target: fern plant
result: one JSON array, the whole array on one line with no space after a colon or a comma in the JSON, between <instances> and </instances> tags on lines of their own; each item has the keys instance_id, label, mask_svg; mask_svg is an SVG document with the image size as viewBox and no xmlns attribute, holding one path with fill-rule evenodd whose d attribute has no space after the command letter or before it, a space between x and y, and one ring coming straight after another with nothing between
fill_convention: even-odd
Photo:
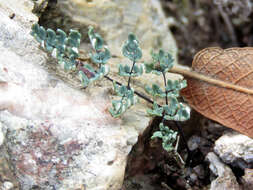
<instances>
[{"instance_id":1,"label":"fern plant","mask_svg":"<svg viewBox=\"0 0 253 190\"><path fill-rule=\"evenodd\" d=\"M71 29L68 36L64 31L58 28L56 32L51 29L45 30L43 26L39 26L38 24L34 24L32 27L31 35L38 41L43 49L51 54L55 58L56 58L59 65L67 72L77 72L80 80L83 86L86 87L92 82L102 78L109 73L109 67L105 65L111 56L109 51L103 44L103 39L98 34L94 33L93 29L91 26L88 33L93 49L94 47L95 53L91 55L91 59L93 63L98 65L99 69L98 70L94 69L91 65L87 64L83 64L83 63L77 60L79 53L78 49L80 45L81 34L77 31Z\"/></svg>"},{"instance_id":2,"label":"fern plant","mask_svg":"<svg viewBox=\"0 0 253 190\"><path fill-rule=\"evenodd\" d=\"M92 67L91 65L87 64L82 64L82 67L80 67L78 73L79 79L80 79L83 86L86 87L91 83L97 80L102 78L110 72L109 68L106 64L107 62L111 57L111 56L110 52L106 46L104 46L104 42L102 38L99 34L95 33L93 27L89 27L88 35L92 46L95 53L90 53L91 60L98 68L97 70Z\"/></svg>"},{"instance_id":3,"label":"fern plant","mask_svg":"<svg viewBox=\"0 0 253 190\"><path fill-rule=\"evenodd\" d=\"M145 67L146 73L152 73L163 77L164 85L164 90L157 84L152 84L152 86L146 86L145 89L148 94L152 95L153 99L153 108L146 111L151 116L159 116L163 118L159 126L160 131L155 132L151 138L161 138L163 142L162 144L164 149L171 152L174 148L174 144L176 140L177 133L169 129L165 126L165 120L183 121L188 120L190 116L190 108L186 105L182 103L178 102L179 92L182 88L186 88L187 84L185 80L177 80L173 81L169 79L166 79L166 74L173 66L174 61L172 57L169 53L165 53L162 49L157 53L151 52L152 58L151 63L145 63ZM159 107L156 100L158 98L165 98L165 104Z\"/></svg>"},{"instance_id":4,"label":"fern plant","mask_svg":"<svg viewBox=\"0 0 253 190\"><path fill-rule=\"evenodd\" d=\"M93 48L95 52L90 54L91 60L94 64L98 66L98 70L95 70L94 68L87 64L85 64L81 70L79 72L79 77L83 85L83 86L87 86L92 82L102 78L109 73L109 68L106 64L107 62L111 57L111 56L110 52L106 46L104 46L104 42L102 38L99 34L95 33L93 27L89 27L88 35ZM87 76L87 72L92 73L92 77Z\"/></svg>"},{"instance_id":5,"label":"fern plant","mask_svg":"<svg viewBox=\"0 0 253 190\"><path fill-rule=\"evenodd\" d=\"M65 32L58 28L56 32L51 29L49 29L45 30L44 27L37 25L39 24L35 24L32 26L32 30L31 34L41 45L41 47L51 54L54 58L56 58L60 66L66 71L72 71L76 69L76 67L75 60L78 58L79 54L78 49L80 45L81 34L78 31L74 30L70 30L70 32L68 36Z\"/></svg>"},{"instance_id":6,"label":"fern plant","mask_svg":"<svg viewBox=\"0 0 253 190\"><path fill-rule=\"evenodd\" d=\"M136 63L142 56L142 52L139 46L139 42L134 34L129 34L128 39L125 43L122 49L122 54L126 57L133 62L132 63L131 67L127 65L124 65L120 64L118 73L119 75L124 77L128 77L128 81L127 86L123 85L119 85L114 82L113 84L115 93L122 98L118 99L120 100L113 100L112 103L112 108L108 109L113 117L119 117L131 106L138 102L137 96L134 94L134 90L135 89L131 88L131 77L135 77L139 76L143 74L143 69L142 65L138 66L137 67Z\"/></svg>"},{"instance_id":7,"label":"fern plant","mask_svg":"<svg viewBox=\"0 0 253 190\"><path fill-rule=\"evenodd\" d=\"M141 76L145 69L145 72L163 76L164 88L162 88L157 84L153 84L145 87L146 92L153 97L153 109L147 109L147 113L151 116L155 116L162 117L162 121L159 125L160 130L155 132L151 138L158 138L162 139L162 145L165 150L169 152L178 150L174 146L178 136L177 132L170 129L165 125L165 120L184 121L190 117L190 110L188 106L178 101L179 91L187 85L185 80L179 80L173 81L169 79L166 79L166 74L173 66L174 61L171 55L161 50L157 53L152 52L152 62L143 64L137 62L142 58L142 51L139 45L139 41L134 34L129 34L127 40L124 44L122 50L122 54L131 61L131 66L127 65L119 64L118 70L118 74L123 77L127 77L128 81L126 85L121 84L106 76L109 72L109 67L106 65L111 56L110 52L106 46L104 46L104 41L98 33L95 33L93 28L89 27L88 35L94 52L90 53L90 61L96 66L95 68L91 65L83 62L78 59L79 55L78 49L80 45L81 34L75 30L70 30L69 35L59 29L55 32L50 29L45 30L42 26L36 24L32 26L31 35L40 43L42 48L44 49L57 59L58 64L67 72L76 72L83 86L86 87L93 82L104 77L113 81L113 88L119 99L112 101L112 106L109 111L113 117L120 117L125 111L138 102L137 93L140 97L140 93L135 92L131 85L131 78ZM164 105L158 105L157 100L159 98L164 98L165 101ZM174 154L179 156L179 154Z\"/></svg>"}]
</instances>

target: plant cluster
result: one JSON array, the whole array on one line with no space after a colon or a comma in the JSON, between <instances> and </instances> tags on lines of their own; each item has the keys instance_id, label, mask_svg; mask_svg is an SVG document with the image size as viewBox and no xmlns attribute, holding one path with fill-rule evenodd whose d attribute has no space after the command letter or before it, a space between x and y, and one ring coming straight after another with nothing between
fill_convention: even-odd
<instances>
[{"instance_id":1,"label":"plant cluster","mask_svg":"<svg viewBox=\"0 0 253 190\"><path fill-rule=\"evenodd\" d=\"M162 144L163 148L167 151L172 151L174 148L174 144L176 140L177 134L176 132L168 128L164 124L166 120L183 121L188 120L190 116L190 110L188 106L180 102L178 102L179 92L182 88L186 88L187 84L185 80L174 80L166 79L166 74L173 66L174 61L172 57L169 53L166 53L160 49L158 53L151 52L152 58L151 63L145 63L145 69L147 73L151 73L155 74L159 76L162 75L164 83L164 90L157 84L152 84L152 86L146 86L145 89L147 93L153 96L153 109L148 109L147 113L152 116L159 116L163 118L159 126L160 131L155 132L151 138L161 138L163 143ZM161 106L158 105L156 100L158 98L165 98L165 104Z\"/></svg>"},{"instance_id":2,"label":"plant cluster","mask_svg":"<svg viewBox=\"0 0 253 190\"><path fill-rule=\"evenodd\" d=\"M129 34L127 40L124 44L122 50L122 54L131 61L131 65L127 65L119 64L118 74L123 77L127 77L128 81L126 85L120 84L114 81L113 83L114 91L120 99L112 101L112 106L109 111L113 117L120 117L125 111L138 102L138 98L131 84L131 78L141 76L143 72L157 74L155 75L163 76L164 88L162 88L157 84L153 84L145 87L146 92L153 96L153 108L146 111L151 116L158 116L162 118L159 128L160 130L155 132L151 138L161 138L163 147L167 151L175 150L174 147L178 134L174 131L168 128L165 124L165 120L184 121L190 117L190 110L188 106L178 101L179 91L187 85L186 80L174 80L166 79L166 74L173 66L174 60L171 55L161 50L157 53L152 52L152 62L143 64L137 62L142 58L142 51L139 45L139 41L134 34ZM78 49L80 45L81 34L75 30L71 30L68 36L62 30L58 29L56 33L50 29L45 30L42 26L37 24L33 25L31 33L40 44L42 48L51 53L66 72L76 70L80 80L84 87L86 87L92 82L102 78L109 74L109 68L106 64L111 57L110 52L106 46L104 46L104 41L100 35L94 32L94 28L90 27L88 33L89 38L94 51L90 56L91 61L96 65L97 70L89 64L80 63L78 60ZM160 105L156 102L158 98L163 98L165 101L164 105Z\"/></svg>"},{"instance_id":3,"label":"plant cluster","mask_svg":"<svg viewBox=\"0 0 253 190\"><path fill-rule=\"evenodd\" d=\"M92 62L100 68L98 70L94 69L91 65L82 63L83 62L78 61L79 53L79 49L81 38L81 34L77 31L71 29L68 36L64 31L58 28L56 32L51 29L45 30L43 26L39 26L38 24L34 24L32 27L31 35L39 42L42 48L53 56L57 61L61 68L63 68L65 72L77 72L79 78L83 86L86 87L92 82L102 78L109 73L109 68L106 64L108 60L111 56L109 51L105 46L104 48L103 40L100 35L95 33L92 27L89 28L88 34L93 48L96 53L90 54Z\"/></svg>"},{"instance_id":4,"label":"plant cluster","mask_svg":"<svg viewBox=\"0 0 253 190\"><path fill-rule=\"evenodd\" d=\"M37 25L39 24L35 24L32 26L32 30L31 34L41 45L41 47L51 54L54 58L56 58L59 65L66 71L76 70L76 66L75 62L79 55L78 49L80 45L81 34L78 31L74 30L70 30L70 32L68 36L67 36L65 32L58 28L56 32L51 29L49 29L45 30L44 27Z\"/></svg>"},{"instance_id":5,"label":"plant cluster","mask_svg":"<svg viewBox=\"0 0 253 190\"><path fill-rule=\"evenodd\" d=\"M123 46L122 51L123 55L133 62L131 66L128 65L124 65L120 64L118 74L123 77L128 77L128 81L127 86L123 85L119 85L114 82L113 84L115 93L122 98L118 99L120 100L113 100L112 103L112 108L108 109L113 117L118 117L122 115L129 107L137 103L137 97L134 93L134 89L130 87L131 81L131 77L137 77L143 74L143 65L137 66L136 63L142 56L142 52L139 46L139 42L133 34L129 34L128 39Z\"/></svg>"},{"instance_id":6,"label":"plant cluster","mask_svg":"<svg viewBox=\"0 0 253 190\"><path fill-rule=\"evenodd\" d=\"M79 71L79 77L84 87L85 86L86 87L87 86L92 82L102 78L109 73L109 68L106 64L107 62L111 57L111 56L110 52L106 46L104 46L104 42L102 38L99 34L95 33L94 34L94 29L91 27L89 27L88 35L93 48L95 52L90 54L91 61L98 66L99 70L95 70L92 66L88 64L84 64L82 68ZM89 74L86 73L88 73L92 74L92 78Z\"/></svg>"}]
</instances>

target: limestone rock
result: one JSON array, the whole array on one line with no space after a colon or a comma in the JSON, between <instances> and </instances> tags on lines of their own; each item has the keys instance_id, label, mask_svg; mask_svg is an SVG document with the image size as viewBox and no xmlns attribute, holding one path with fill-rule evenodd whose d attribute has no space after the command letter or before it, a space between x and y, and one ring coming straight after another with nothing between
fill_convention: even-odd
<instances>
[{"instance_id":1,"label":"limestone rock","mask_svg":"<svg viewBox=\"0 0 253 190\"><path fill-rule=\"evenodd\" d=\"M251 165L253 165L253 139L250 138L242 134L232 131L234 132L228 132L226 133L215 142L214 152L222 159L222 161L228 164L231 164L242 169L243 169Z\"/></svg>"},{"instance_id":2,"label":"limestone rock","mask_svg":"<svg viewBox=\"0 0 253 190\"><path fill-rule=\"evenodd\" d=\"M4 140L4 136L5 136L3 132L2 125L0 122L0 146L3 144Z\"/></svg>"},{"instance_id":3,"label":"limestone rock","mask_svg":"<svg viewBox=\"0 0 253 190\"><path fill-rule=\"evenodd\" d=\"M145 112L145 106L140 104L130 111L126 113L122 119L115 119L111 117L107 110L110 105L110 96L111 83L105 82L84 91L77 90L70 84L66 84L46 66L52 64L45 53L38 48L38 44L29 33L32 24L37 22L37 17L32 14L33 6L32 0L9 0L0 2L0 111L0 121L4 130L8 130L5 139L3 148L8 149L8 157L19 182L21 189L27 190L32 188L68 190L76 189L95 190L120 190L123 181L127 155L144 129L149 125L150 119Z\"/></svg>"},{"instance_id":4,"label":"limestone rock","mask_svg":"<svg viewBox=\"0 0 253 190\"><path fill-rule=\"evenodd\" d=\"M14 186L11 182L7 181L5 181L1 187L0 186L1 190L11 190Z\"/></svg>"},{"instance_id":5,"label":"limestone rock","mask_svg":"<svg viewBox=\"0 0 253 190\"><path fill-rule=\"evenodd\" d=\"M233 173L231 169L220 160L218 156L217 156L212 152L211 152L206 156L206 160L210 163L209 167L212 172L217 176L217 178L211 182L211 185L210 190L223 190L227 189L232 190L240 190L239 184L237 183L236 178Z\"/></svg>"},{"instance_id":6,"label":"limestone rock","mask_svg":"<svg viewBox=\"0 0 253 190\"><path fill-rule=\"evenodd\" d=\"M63 15L66 17L64 21L68 23L72 28L74 27L82 29L86 26L92 25L102 34L110 49L114 55L121 56L121 48L123 43L127 38L128 34L131 32L136 34L140 42L142 49L144 49L144 57L149 54L151 49L156 49L163 48L168 51L169 50L175 57L177 50L175 41L171 33L168 29L168 21L166 20L159 1L157 0L130 0L126 1L118 0L94 0L90 1L70 0L62 0L58 2L57 13L53 14L51 19L59 20L59 18L55 19L55 15ZM65 27L69 27L67 23ZM87 33L87 30L83 31ZM66 19L70 20L66 21Z\"/></svg>"},{"instance_id":7,"label":"limestone rock","mask_svg":"<svg viewBox=\"0 0 253 190\"><path fill-rule=\"evenodd\" d=\"M0 184L0 189L8 189L10 187L11 190L19 190L18 186L19 186L18 182L11 169L11 165L8 159L8 152L4 146L3 144L0 148L1 153L0 156L0 173L2 181L1 179Z\"/></svg>"}]
</instances>

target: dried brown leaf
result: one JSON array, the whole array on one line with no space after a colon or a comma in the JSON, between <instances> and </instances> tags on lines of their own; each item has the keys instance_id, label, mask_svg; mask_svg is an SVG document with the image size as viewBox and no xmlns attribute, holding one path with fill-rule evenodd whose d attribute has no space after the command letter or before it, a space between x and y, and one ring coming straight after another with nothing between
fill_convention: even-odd
<instances>
[{"instance_id":1,"label":"dried brown leaf","mask_svg":"<svg viewBox=\"0 0 253 190\"><path fill-rule=\"evenodd\" d=\"M238 91L230 88L226 88L221 86L212 84L191 78L187 78L188 87L182 90L182 94L191 107L205 116L226 126L234 129L252 138L253 138L253 95L246 92ZM224 50L220 48L207 48L197 53L192 64L192 70L205 76L238 86L249 90L253 90L253 48L232 48Z\"/></svg>"}]
</instances>

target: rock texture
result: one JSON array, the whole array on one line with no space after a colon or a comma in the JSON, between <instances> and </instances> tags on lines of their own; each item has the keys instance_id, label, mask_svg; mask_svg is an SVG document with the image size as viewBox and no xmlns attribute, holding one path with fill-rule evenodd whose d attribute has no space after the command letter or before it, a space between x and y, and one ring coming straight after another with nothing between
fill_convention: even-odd
<instances>
[{"instance_id":1,"label":"rock texture","mask_svg":"<svg viewBox=\"0 0 253 190\"><path fill-rule=\"evenodd\" d=\"M212 172L217 176L217 178L211 182L211 185L210 190L223 190L227 189L232 190L240 190L239 184L237 183L236 178L233 173L231 169L223 163L221 161L218 156L217 156L212 152L211 152L206 156L206 160L210 163L209 167Z\"/></svg>"},{"instance_id":2,"label":"rock texture","mask_svg":"<svg viewBox=\"0 0 253 190\"><path fill-rule=\"evenodd\" d=\"M230 132L226 133L215 142L215 145L214 150L216 153L222 160L224 162L227 164L231 164L242 169L244 169L253 165L253 139L250 138L244 135L240 134L236 132Z\"/></svg>"},{"instance_id":3,"label":"rock texture","mask_svg":"<svg viewBox=\"0 0 253 190\"><path fill-rule=\"evenodd\" d=\"M163 48L166 50L170 50L175 56L177 52L176 43L171 33L168 29L168 21L166 20L159 1L157 0L130 0L126 1L114 0L94 0L90 1L70 0L63 0L59 1L55 12L51 14L50 20L52 27L63 22L67 30L74 27L79 29L85 35L87 32L86 27L90 25L94 26L102 35L107 43L110 49L114 55L121 56L121 48L123 43L127 38L128 34L131 32L135 33L140 41L140 45L144 50L144 57L149 56L150 50L153 49ZM51 27L47 17L46 22ZM64 20L60 19L64 16Z\"/></svg>"},{"instance_id":4,"label":"rock texture","mask_svg":"<svg viewBox=\"0 0 253 190\"><path fill-rule=\"evenodd\" d=\"M32 24L38 21L37 17L32 13L34 6L32 1L26 0L0 1L0 53L0 120L5 137L1 150L6 149L6 156L19 183L20 188L26 190L34 188L68 190L82 189L89 190L119 190L123 181L127 155L144 129L149 125L150 119L145 115L146 106L138 105L120 119L112 119L107 110L111 103L109 98L110 94L111 84L106 82L84 91L77 90L72 86L63 82L53 70L46 70L53 64L45 53L38 48L38 44L29 33ZM7 180L1 187L11 187Z\"/></svg>"},{"instance_id":5,"label":"rock texture","mask_svg":"<svg viewBox=\"0 0 253 190\"><path fill-rule=\"evenodd\" d=\"M0 125L0 148L2 144L3 144L4 140L5 137L4 138L5 134L4 136L3 130L2 127L3 129L1 122Z\"/></svg>"},{"instance_id":6,"label":"rock texture","mask_svg":"<svg viewBox=\"0 0 253 190\"><path fill-rule=\"evenodd\" d=\"M242 188L246 190L252 189L253 185L252 169L253 167L253 140L250 138L244 135L240 134L236 132L226 132L225 134L218 139L215 143L214 151L215 151L217 155L221 158L221 160L235 169L244 173L244 175L240 180L242 184Z\"/></svg>"}]
</instances>

